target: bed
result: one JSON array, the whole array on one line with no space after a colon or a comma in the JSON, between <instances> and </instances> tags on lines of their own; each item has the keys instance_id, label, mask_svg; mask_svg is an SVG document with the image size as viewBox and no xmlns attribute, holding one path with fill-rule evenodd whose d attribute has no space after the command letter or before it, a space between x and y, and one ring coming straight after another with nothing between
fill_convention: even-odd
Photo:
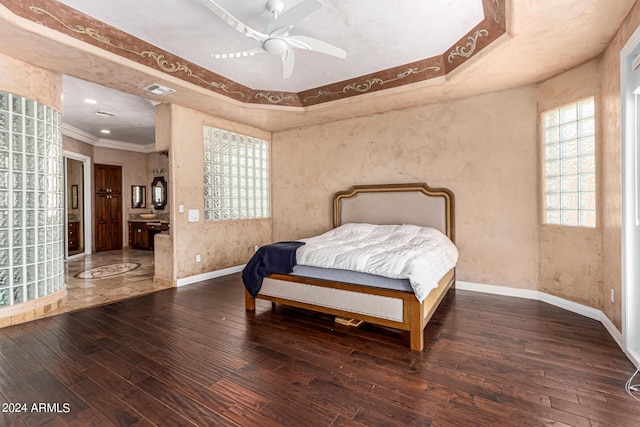
<instances>
[{"instance_id":1,"label":"bed","mask_svg":"<svg viewBox=\"0 0 640 427\"><path fill-rule=\"evenodd\" d=\"M342 317L355 319L374 324L408 331L411 350L422 351L424 347L424 330L430 319L449 289L455 286L455 266L448 270L420 302L413 291L400 283L396 286L383 283L374 285L378 278L359 273L343 275L319 274L302 266L302 273L298 273L299 266L290 274L271 274L263 278L259 293L254 297L245 289L245 305L247 311L255 311L256 298ZM454 196L450 190L442 188L430 188L425 182L412 184L362 185L335 194L333 200L334 215L333 222L334 228L347 224L409 224L436 229L448 237L451 242L455 242L454 211Z\"/></svg>"}]
</instances>

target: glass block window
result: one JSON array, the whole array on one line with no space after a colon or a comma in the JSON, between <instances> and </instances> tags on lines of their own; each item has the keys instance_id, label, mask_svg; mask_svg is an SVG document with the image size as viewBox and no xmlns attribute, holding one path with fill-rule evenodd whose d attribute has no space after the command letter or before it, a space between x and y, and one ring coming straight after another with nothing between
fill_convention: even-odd
<instances>
[{"instance_id":1,"label":"glass block window","mask_svg":"<svg viewBox=\"0 0 640 427\"><path fill-rule=\"evenodd\" d=\"M596 227L596 179L594 98L589 98L576 103L543 113L544 139L544 223L574 226Z\"/></svg>"},{"instance_id":2,"label":"glass block window","mask_svg":"<svg viewBox=\"0 0 640 427\"><path fill-rule=\"evenodd\" d=\"M0 308L36 299L64 288L63 156L62 147L61 114L49 107L19 96L0 91Z\"/></svg>"},{"instance_id":3,"label":"glass block window","mask_svg":"<svg viewBox=\"0 0 640 427\"><path fill-rule=\"evenodd\" d=\"M266 218L270 216L270 202L269 141L240 134L204 125L204 213L205 221L229 220L260 218Z\"/></svg>"}]
</instances>

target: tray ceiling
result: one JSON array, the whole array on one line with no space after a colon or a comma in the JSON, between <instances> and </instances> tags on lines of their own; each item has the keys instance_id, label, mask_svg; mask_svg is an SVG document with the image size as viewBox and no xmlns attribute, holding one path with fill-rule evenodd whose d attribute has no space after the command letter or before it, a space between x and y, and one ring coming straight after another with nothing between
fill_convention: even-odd
<instances>
[{"instance_id":1,"label":"tray ceiling","mask_svg":"<svg viewBox=\"0 0 640 427\"><path fill-rule=\"evenodd\" d=\"M347 50L347 58L341 59L296 48L296 64L292 78L283 81L280 58L267 54L231 59L214 59L214 53L242 51L259 47L259 43L234 30L206 7L208 0L189 0L178 2L160 2L153 0L114 0L95 2L76 0L32 0L28 2L8 2L8 7L18 15L111 52L242 102L291 106L307 106L442 77L482 50L505 32L504 5L501 0L450 0L446 2L426 2L422 0L404 0L400 2L368 2L361 0L325 1L325 6L303 19L291 30L292 34L311 36ZM230 0L217 0L221 6L248 25L261 29L273 19L263 0L234 1ZM285 10L300 2L285 1Z\"/></svg>"},{"instance_id":2,"label":"tray ceiling","mask_svg":"<svg viewBox=\"0 0 640 427\"><path fill-rule=\"evenodd\" d=\"M326 7L310 15L296 27L295 32L325 40L348 50L347 60L339 60L312 52L301 52L292 79L282 82L282 70L278 58L263 57L264 65L247 65L244 58L223 63L208 57L200 60L164 43L173 42L174 35L182 32L188 48L201 48L207 55L233 50L213 44L218 39L228 43L255 43L235 32L205 7L204 0L158 1L66 1L70 6L51 0L0 0L0 52L33 65L164 103L175 103L225 119L272 131L282 130L460 98L538 83L600 55L609 45L635 0L604 2L600 0L482 0L482 20L439 54L427 57L433 38L446 45L446 36L425 37L422 31L451 26L436 13L425 16L427 4L466 5L472 1L447 1L367 2L363 0L325 0ZM257 27L269 17L261 2L219 0L240 18ZM153 82L173 87L178 92L161 97L142 90ZM380 61L379 70L364 75L379 53L381 61L423 59L391 65ZM334 38L333 27L347 28L356 34L344 41ZM183 20L183 11L171 9L175 4L200 13ZM72 106L65 101L65 124L72 116ZM223 34L210 43L203 31ZM130 34L144 29L151 25L153 39L142 33ZM123 30L120 15L134 27ZM95 17L103 8L114 16ZM65 78L65 96L74 86ZM83 13L71 7L99 9ZM139 142L112 134L118 141ZM286 8L302 0L285 0ZM237 7L243 4L252 6L242 13ZM350 44L358 46L359 59ZM150 104L147 113L152 116L153 110ZM197 22L208 22L205 29ZM407 17L407 8L414 13Z\"/></svg>"}]
</instances>

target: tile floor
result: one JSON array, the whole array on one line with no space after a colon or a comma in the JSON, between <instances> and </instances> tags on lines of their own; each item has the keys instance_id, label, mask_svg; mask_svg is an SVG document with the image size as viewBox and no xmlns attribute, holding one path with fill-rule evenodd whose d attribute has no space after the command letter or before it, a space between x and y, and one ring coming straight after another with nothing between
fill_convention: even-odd
<instances>
[{"instance_id":1,"label":"tile floor","mask_svg":"<svg viewBox=\"0 0 640 427\"><path fill-rule=\"evenodd\" d=\"M169 286L154 283L154 253L149 251L132 249L127 248L122 250L103 252L71 259L65 262L65 281L67 289L67 295L60 303L58 307L46 307L39 309L32 309L16 314L0 318L0 328L58 314L105 304L161 290ZM139 267L128 272L105 277L84 279L75 276L82 271L123 262L139 263Z\"/></svg>"},{"instance_id":2,"label":"tile floor","mask_svg":"<svg viewBox=\"0 0 640 427\"><path fill-rule=\"evenodd\" d=\"M165 289L166 285L155 284L153 280L154 272L154 253L149 251L133 249L120 250L95 253L91 255L68 260L65 264L65 280L67 288L66 302L52 314L56 314L104 304ZM76 274L89 269L121 262L132 262L141 264L141 266L132 271L104 278L83 279L75 277Z\"/></svg>"}]
</instances>

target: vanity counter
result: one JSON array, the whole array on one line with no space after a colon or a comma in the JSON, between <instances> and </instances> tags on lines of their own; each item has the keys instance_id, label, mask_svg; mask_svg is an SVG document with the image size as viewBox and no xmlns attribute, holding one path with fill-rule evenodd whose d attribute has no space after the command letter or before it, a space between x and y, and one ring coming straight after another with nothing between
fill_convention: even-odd
<instances>
[{"instance_id":1,"label":"vanity counter","mask_svg":"<svg viewBox=\"0 0 640 427\"><path fill-rule=\"evenodd\" d=\"M154 251L154 238L156 234L168 231L169 229L169 221L166 221L154 219L149 220L139 219L129 219L129 247L137 249L143 249L151 251Z\"/></svg>"}]
</instances>

